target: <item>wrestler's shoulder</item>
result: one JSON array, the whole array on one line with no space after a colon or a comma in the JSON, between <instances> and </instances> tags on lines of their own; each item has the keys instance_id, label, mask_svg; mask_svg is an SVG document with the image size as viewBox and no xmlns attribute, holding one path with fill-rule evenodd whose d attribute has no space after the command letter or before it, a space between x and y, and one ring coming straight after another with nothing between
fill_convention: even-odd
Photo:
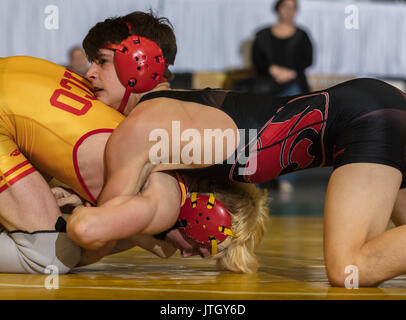
<instances>
[{"instance_id":1,"label":"wrestler's shoulder","mask_svg":"<svg viewBox=\"0 0 406 320\"><path fill-rule=\"evenodd\" d=\"M138 104L131 112L127 118L131 121L140 124L142 123L147 126L167 121L171 121L174 119L182 120L182 119L187 117L185 112L185 108L184 103L178 101L178 100L162 97L154 99L145 101Z\"/></svg>"},{"instance_id":2,"label":"wrestler's shoulder","mask_svg":"<svg viewBox=\"0 0 406 320\"><path fill-rule=\"evenodd\" d=\"M156 98L148 100L143 101L137 105L137 107L133 110L137 110L137 112L161 112L164 110L170 110L174 112L181 112L180 108L178 108L182 105L182 101L180 100L175 99L167 97L156 97Z\"/></svg>"}]
</instances>

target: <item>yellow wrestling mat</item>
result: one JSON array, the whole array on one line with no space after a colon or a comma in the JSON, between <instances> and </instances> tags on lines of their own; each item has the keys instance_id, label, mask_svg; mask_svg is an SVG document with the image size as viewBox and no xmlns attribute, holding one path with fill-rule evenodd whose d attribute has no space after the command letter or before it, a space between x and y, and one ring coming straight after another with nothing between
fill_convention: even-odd
<instances>
[{"instance_id":1,"label":"yellow wrestling mat","mask_svg":"<svg viewBox=\"0 0 406 320\"><path fill-rule=\"evenodd\" d=\"M0 300L42 299L55 300L84 300L93 299L97 300L116 299L163 300L266 300L281 299L285 300L296 299L306 300L363 299L406 299L406 277L404 276L388 281L378 288L355 289L333 288L328 284L324 266L322 241L323 223L322 218L306 217L271 217L271 223L265 238L258 251L261 267L257 274L247 275L216 271L213 261L201 259L197 257L181 258L178 253L172 258L163 260L137 248L105 258L99 263L86 267L76 269L72 274L59 276L58 281L50 284L59 285L59 289L46 289L47 276L34 275L0 274Z\"/></svg>"}]
</instances>

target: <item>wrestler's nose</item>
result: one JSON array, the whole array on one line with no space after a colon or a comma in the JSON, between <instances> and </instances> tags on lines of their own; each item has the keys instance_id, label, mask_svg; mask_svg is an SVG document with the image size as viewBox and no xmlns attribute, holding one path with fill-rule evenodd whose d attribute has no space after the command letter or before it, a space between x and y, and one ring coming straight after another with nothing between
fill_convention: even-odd
<instances>
[{"instance_id":1,"label":"wrestler's nose","mask_svg":"<svg viewBox=\"0 0 406 320\"><path fill-rule=\"evenodd\" d=\"M97 75L97 67L96 63L93 62L90 66L86 74L86 78L90 81L91 81L95 79L96 79Z\"/></svg>"}]
</instances>

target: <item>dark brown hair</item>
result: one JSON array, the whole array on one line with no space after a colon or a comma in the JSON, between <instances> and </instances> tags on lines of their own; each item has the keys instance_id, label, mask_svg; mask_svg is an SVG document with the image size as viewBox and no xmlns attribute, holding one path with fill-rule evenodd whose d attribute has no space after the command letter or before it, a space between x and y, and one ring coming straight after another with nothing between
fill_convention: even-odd
<instances>
[{"instance_id":1,"label":"dark brown hair","mask_svg":"<svg viewBox=\"0 0 406 320\"><path fill-rule=\"evenodd\" d=\"M283 2L287 0L279 0L277 1L276 2L273 7L273 9L275 12L279 12L278 11L280 7L283 3ZM298 2L297 0L293 0L295 3L296 10L298 10Z\"/></svg>"},{"instance_id":2,"label":"dark brown hair","mask_svg":"<svg viewBox=\"0 0 406 320\"><path fill-rule=\"evenodd\" d=\"M172 25L168 19L164 17L156 17L151 10L149 13L135 11L125 16L108 18L102 22L98 23L90 29L83 41L83 46L89 61L97 61L100 54L99 49L103 48L109 43L119 44L123 40L127 38L130 34L135 34L147 38L156 42L161 49L167 63L173 65L174 63L177 51L176 39ZM173 79L172 73L166 68L164 76L169 80ZM126 24L131 23L131 32Z\"/></svg>"}]
</instances>

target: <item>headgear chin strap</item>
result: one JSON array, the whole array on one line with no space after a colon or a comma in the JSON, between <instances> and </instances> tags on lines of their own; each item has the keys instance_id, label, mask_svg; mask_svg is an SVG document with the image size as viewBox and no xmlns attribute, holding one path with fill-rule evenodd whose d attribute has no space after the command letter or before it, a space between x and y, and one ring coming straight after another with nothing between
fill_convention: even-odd
<instances>
[{"instance_id":1,"label":"headgear chin strap","mask_svg":"<svg viewBox=\"0 0 406 320\"><path fill-rule=\"evenodd\" d=\"M180 229L191 239L204 245L211 246L211 254L214 255L217 253L217 245L226 240L228 236L237 237L231 230L231 220L230 215L225 207L220 201L216 200L214 194L211 192L209 196L197 194L198 193L193 192L190 198L186 199L185 203L182 207L178 219L178 224Z\"/></svg>"},{"instance_id":2,"label":"headgear chin strap","mask_svg":"<svg viewBox=\"0 0 406 320\"><path fill-rule=\"evenodd\" d=\"M140 93L149 91L156 87L161 82L167 81L164 76L165 68L167 64L163 56L161 48L153 41L144 37L136 35L131 35L119 44L108 43L105 48L112 49L115 51L114 56L114 63L117 74L120 81L126 89L124 96L118 110L119 112L123 112L127 103L131 93ZM131 32L131 25L127 23L128 28Z\"/></svg>"}]
</instances>

